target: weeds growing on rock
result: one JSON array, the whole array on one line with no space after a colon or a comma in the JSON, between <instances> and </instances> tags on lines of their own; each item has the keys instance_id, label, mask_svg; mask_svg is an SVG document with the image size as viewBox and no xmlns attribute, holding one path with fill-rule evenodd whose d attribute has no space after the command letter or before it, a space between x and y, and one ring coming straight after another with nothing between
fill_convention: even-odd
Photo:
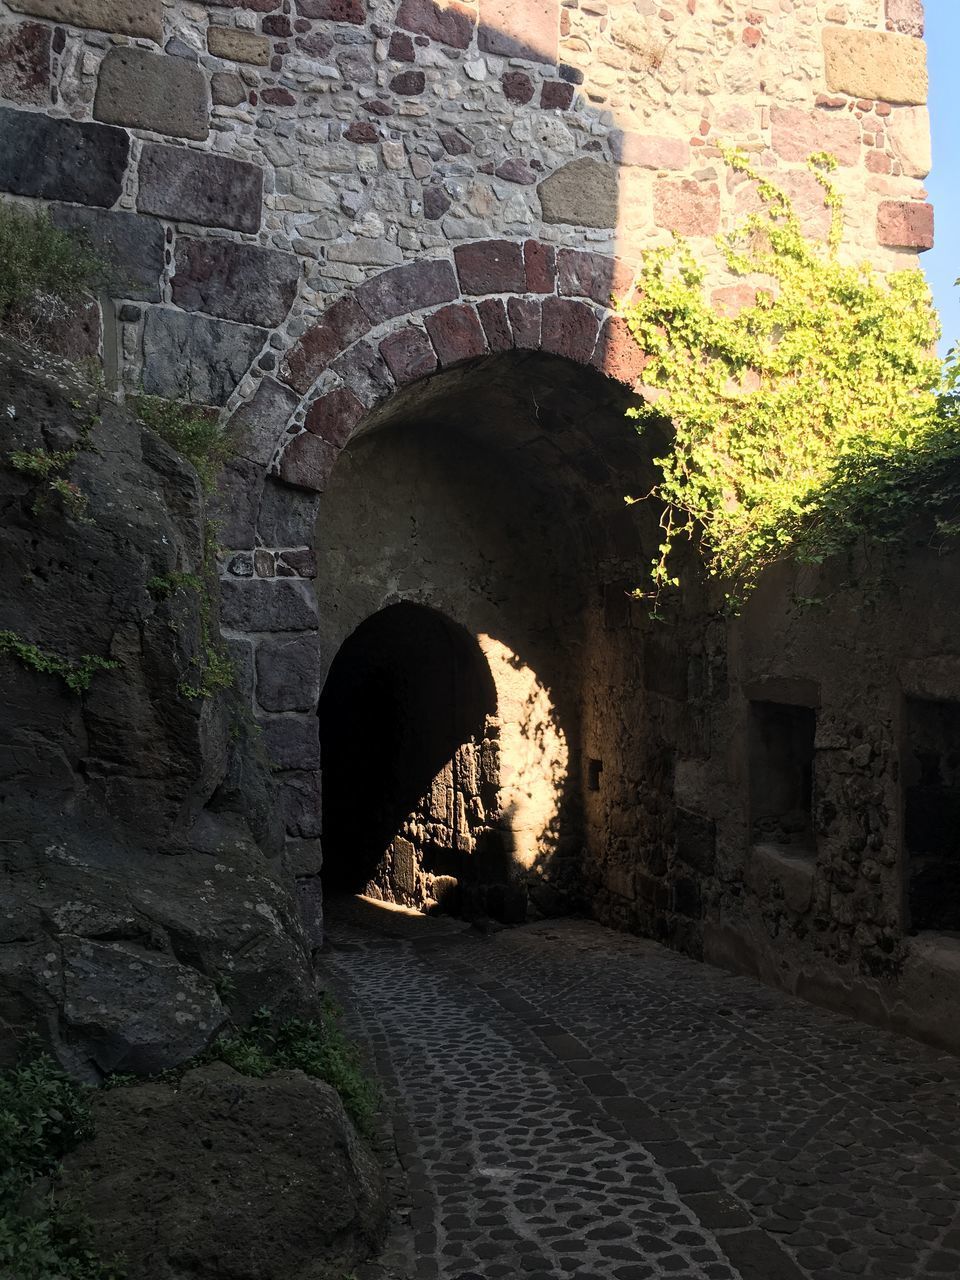
<instances>
[{"instance_id":1,"label":"weeds growing on rock","mask_svg":"<svg viewBox=\"0 0 960 1280\"><path fill-rule=\"evenodd\" d=\"M0 655L10 656L26 667L40 673L55 675L61 678L72 693L81 694L87 691L96 672L115 670L121 665L117 662L84 653L75 664L59 655L44 651L11 630L0 630Z\"/></svg>"},{"instance_id":2,"label":"weeds growing on rock","mask_svg":"<svg viewBox=\"0 0 960 1280\"><path fill-rule=\"evenodd\" d=\"M155 396L143 395L135 398L133 404L142 423L158 435L194 466L205 492L212 492L217 475L232 452L230 441L224 434L214 416L200 409Z\"/></svg>"},{"instance_id":3,"label":"weeds growing on rock","mask_svg":"<svg viewBox=\"0 0 960 1280\"><path fill-rule=\"evenodd\" d=\"M61 1157L93 1133L84 1091L67 1078L49 1057L42 1056L26 1064L0 1073L0 1275L21 1280L118 1280L123 1274L119 1262L106 1263L97 1256L91 1240L90 1225L68 1206L55 1200L45 1187L45 1180L56 1174Z\"/></svg>"},{"instance_id":4,"label":"weeds growing on rock","mask_svg":"<svg viewBox=\"0 0 960 1280\"><path fill-rule=\"evenodd\" d=\"M0 202L0 324L28 334L36 326L64 317L69 307L107 275L105 263L89 247L82 237L55 227L46 211L29 212Z\"/></svg>"},{"instance_id":5,"label":"weeds growing on rock","mask_svg":"<svg viewBox=\"0 0 960 1280\"><path fill-rule=\"evenodd\" d=\"M371 1135L378 1102L378 1093L374 1084L364 1073L358 1050L346 1037L339 1026L340 1010L331 1002L326 1002L318 1020L294 1018L277 1024L266 1010L256 1015L249 1026L222 1037L212 1048L211 1055L224 1061L242 1074L263 1077L279 1070L298 1069L331 1085L338 1093L348 1114L359 1131L366 1136Z\"/></svg>"}]
</instances>

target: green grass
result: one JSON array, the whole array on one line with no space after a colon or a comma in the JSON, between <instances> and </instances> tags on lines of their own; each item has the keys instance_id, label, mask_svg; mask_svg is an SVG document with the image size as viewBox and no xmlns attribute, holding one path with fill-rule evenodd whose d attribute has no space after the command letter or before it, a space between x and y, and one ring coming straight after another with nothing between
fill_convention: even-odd
<instances>
[{"instance_id":1,"label":"green grass","mask_svg":"<svg viewBox=\"0 0 960 1280\"><path fill-rule=\"evenodd\" d=\"M156 396L142 395L134 399L133 404L141 422L157 434L195 467L205 493L213 490L218 473L232 453L231 443L222 431L215 417L211 413Z\"/></svg>"}]
</instances>

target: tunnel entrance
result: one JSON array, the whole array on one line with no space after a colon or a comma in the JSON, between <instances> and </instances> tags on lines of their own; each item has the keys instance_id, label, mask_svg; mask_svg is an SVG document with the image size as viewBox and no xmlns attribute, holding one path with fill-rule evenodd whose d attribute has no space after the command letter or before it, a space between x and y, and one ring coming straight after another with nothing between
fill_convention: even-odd
<instances>
[{"instance_id":1,"label":"tunnel entrance","mask_svg":"<svg viewBox=\"0 0 960 1280\"><path fill-rule=\"evenodd\" d=\"M371 616L347 638L332 664L319 705L323 777L324 888L330 892L366 893L376 898L418 907L438 906L455 912L469 906L470 884L480 864L471 856L469 878L465 873L467 855L484 854L487 874L496 873L497 851L504 847L498 828L498 726L495 688L482 651L468 632L429 607L399 602Z\"/></svg>"}]
</instances>

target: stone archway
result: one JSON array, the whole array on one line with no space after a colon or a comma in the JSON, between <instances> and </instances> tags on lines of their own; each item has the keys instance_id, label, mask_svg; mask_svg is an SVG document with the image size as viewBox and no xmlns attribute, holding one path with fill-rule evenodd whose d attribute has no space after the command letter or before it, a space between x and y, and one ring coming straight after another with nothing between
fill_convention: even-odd
<instances>
[{"instance_id":1,"label":"stone archway","mask_svg":"<svg viewBox=\"0 0 960 1280\"><path fill-rule=\"evenodd\" d=\"M635 809L635 786L616 760L645 758L627 696L619 704L629 723L618 742L603 704L610 681L636 690L636 634L631 635L624 590L636 584L657 523L654 513L624 507L623 496L652 482L650 443L641 444L623 414L644 367L641 353L610 305L611 293L626 280L616 259L528 242L487 241L458 247L450 256L388 270L333 304L232 418L243 450L222 501L226 554L222 584L224 626L248 675L254 710L280 781L293 864L315 872L320 858L312 849L322 833L322 788L315 707L325 672L346 636L371 614L401 599L427 604L468 627L514 699L511 799L512 858L532 877L548 862L576 869L559 877L568 886L581 880L586 844L593 860L627 855L640 838L625 819L611 844L612 812ZM511 474L521 481L511 500L522 518L516 542L518 561L533 575L567 539L575 543L563 572L575 595L567 620L545 613L520 625L516 608L484 620L424 582L413 590L379 580L359 612L340 611L328 566L355 541L349 493L341 505L345 523L331 522L329 503L348 462L367 440L396 439L411 426L433 431L451 411L479 457L503 480ZM546 515L537 539L526 539L522 515L533 493ZM570 652L550 655L550 638L567 630ZM512 553L502 547L491 573L501 578ZM485 515L478 508L472 520L480 531ZM590 672L580 670L590 650Z\"/></svg>"},{"instance_id":2,"label":"stone archway","mask_svg":"<svg viewBox=\"0 0 960 1280\"><path fill-rule=\"evenodd\" d=\"M503 881L499 802L497 698L490 671L475 639L435 610L417 604L396 603L367 618L346 640L332 662L318 707L323 765L323 879L325 891L363 892L388 901L422 907L435 902L450 910L459 910L461 890L468 892L474 880Z\"/></svg>"}]
</instances>

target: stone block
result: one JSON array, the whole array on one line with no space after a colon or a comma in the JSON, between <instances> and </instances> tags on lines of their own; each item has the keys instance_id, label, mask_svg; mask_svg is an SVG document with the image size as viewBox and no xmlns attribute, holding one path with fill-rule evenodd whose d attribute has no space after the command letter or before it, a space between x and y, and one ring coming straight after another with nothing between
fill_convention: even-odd
<instances>
[{"instance_id":1,"label":"stone block","mask_svg":"<svg viewBox=\"0 0 960 1280\"><path fill-rule=\"evenodd\" d=\"M317 323L303 334L286 358L281 372L291 386L305 393L333 359L339 355L366 332L370 325L369 317L353 298L347 297L339 300L326 310Z\"/></svg>"},{"instance_id":2,"label":"stone block","mask_svg":"<svg viewBox=\"0 0 960 1280\"><path fill-rule=\"evenodd\" d=\"M306 429L339 448L344 446L367 411L366 407L347 387L339 387L316 399L308 410L305 421Z\"/></svg>"},{"instance_id":3,"label":"stone block","mask_svg":"<svg viewBox=\"0 0 960 1280\"><path fill-rule=\"evenodd\" d=\"M716 831L714 819L685 809L678 809L676 813L676 838L677 856L688 866L706 875L713 874L716 858Z\"/></svg>"},{"instance_id":4,"label":"stone block","mask_svg":"<svg viewBox=\"0 0 960 1280\"><path fill-rule=\"evenodd\" d=\"M274 327L284 320L295 298L300 274L299 260L295 255L223 239L200 239L180 237L177 244L177 271L172 281L173 302L187 310L201 311L223 318L239 322Z\"/></svg>"},{"instance_id":5,"label":"stone block","mask_svg":"<svg viewBox=\"0 0 960 1280\"><path fill-rule=\"evenodd\" d=\"M543 218L546 223L563 223L571 225L614 229L618 224L618 185L615 168L592 158L584 157L570 162L556 171L538 186Z\"/></svg>"},{"instance_id":6,"label":"stone block","mask_svg":"<svg viewBox=\"0 0 960 1280\"><path fill-rule=\"evenodd\" d=\"M553 246L534 240L526 240L523 246L525 277L525 288L527 292L540 294L553 293L556 288L556 251Z\"/></svg>"},{"instance_id":7,"label":"stone block","mask_svg":"<svg viewBox=\"0 0 960 1280\"><path fill-rule=\"evenodd\" d=\"M686 236L715 236L719 229L720 215L719 190L715 183L702 183L692 179L685 179L678 181L662 180L655 183L653 199L654 217L657 225Z\"/></svg>"},{"instance_id":8,"label":"stone block","mask_svg":"<svg viewBox=\"0 0 960 1280\"><path fill-rule=\"evenodd\" d=\"M932 164L930 119L927 107L904 107L891 114L887 122L887 136L893 150L902 167L904 176L923 179L929 174Z\"/></svg>"},{"instance_id":9,"label":"stone block","mask_svg":"<svg viewBox=\"0 0 960 1280\"><path fill-rule=\"evenodd\" d=\"M466 295L478 295L498 293L519 293L524 291L526 282L522 246L515 242L500 240L491 240L457 246L453 252L462 293Z\"/></svg>"},{"instance_id":10,"label":"stone block","mask_svg":"<svg viewBox=\"0 0 960 1280\"><path fill-rule=\"evenodd\" d=\"M394 76L388 84L391 90L403 96L417 96L423 92L425 87L425 72L417 70L409 70Z\"/></svg>"},{"instance_id":11,"label":"stone block","mask_svg":"<svg viewBox=\"0 0 960 1280\"><path fill-rule=\"evenodd\" d=\"M391 269L359 286L355 298L373 325L410 312L452 301L459 296L459 289L452 265L442 258L417 262Z\"/></svg>"},{"instance_id":12,"label":"stone block","mask_svg":"<svg viewBox=\"0 0 960 1280\"><path fill-rule=\"evenodd\" d=\"M398 386L413 382L435 371L437 367L437 355L429 339L424 331L414 326L408 326L388 336L380 342L379 349Z\"/></svg>"},{"instance_id":13,"label":"stone block","mask_svg":"<svg viewBox=\"0 0 960 1280\"><path fill-rule=\"evenodd\" d=\"M23 196L105 207L112 206L119 197L129 152L129 136L124 130L103 124L48 118L44 115L0 107L0 189Z\"/></svg>"},{"instance_id":14,"label":"stone block","mask_svg":"<svg viewBox=\"0 0 960 1280\"><path fill-rule=\"evenodd\" d=\"M319 503L319 498L315 492L293 488L274 478L267 477L264 484L257 526L257 534L260 542L266 546L281 547L305 546L313 541Z\"/></svg>"},{"instance_id":15,"label":"stone block","mask_svg":"<svg viewBox=\"0 0 960 1280\"><path fill-rule=\"evenodd\" d=\"M487 354L486 340L476 310L471 306L462 304L443 307L425 318L425 325L439 357L441 365L446 366Z\"/></svg>"},{"instance_id":16,"label":"stone block","mask_svg":"<svg viewBox=\"0 0 960 1280\"><path fill-rule=\"evenodd\" d=\"M209 502L209 514L211 519L217 522L217 539L226 548L247 548L255 545L256 523L264 477L263 467L242 457L234 457L228 461L217 478L216 489Z\"/></svg>"},{"instance_id":17,"label":"stone block","mask_svg":"<svg viewBox=\"0 0 960 1280\"><path fill-rule=\"evenodd\" d=\"M160 299L159 281L164 268L164 231L160 223L149 217L123 211L106 211L70 205L55 204L50 206L49 213L54 224L64 229L81 233L112 270L107 288L113 297L156 303Z\"/></svg>"},{"instance_id":18,"label":"stone block","mask_svg":"<svg viewBox=\"0 0 960 1280\"><path fill-rule=\"evenodd\" d=\"M50 101L50 85L51 29L38 23L26 22L12 27L0 28L0 96L21 104L43 106Z\"/></svg>"},{"instance_id":19,"label":"stone block","mask_svg":"<svg viewBox=\"0 0 960 1280\"><path fill-rule=\"evenodd\" d=\"M632 388L642 380L646 357L623 317L614 315L607 318L602 327L592 360L593 365L608 376Z\"/></svg>"},{"instance_id":20,"label":"stone block","mask_svg":"<svg viewBox=\"0 0 960 1280\"><path fill-rule=\"evenodd\" d=\"M364 0L297 0L297 12L304 18L317 18L329 21L349 23L359 25L365 23L366 15Z\"/></svg>"},{"instance_id":21,"label":"stone block","mask_svg":"<svg viewBox=\"0 0 960 1280\"><path fill-rule=\"evenodd\" d=\"M316 595L309 583L299 579L241 579L228 577L221 580L221 622L225 629L242 632L267 632L310 631L316 628L318 619Z\"/></svg>"},{"instance_id":22,"label":"stone block","mask_svg":"<svg viewBox=\"0 0 960 1280\"><path fill-rule=\"evenodd\" d=\"M296 715L292 714L260 716L257 722L261 731L261 740L270 764L279 769L309 770L318 769L320 764L319 721L314 709L314 714Z\"/></svg>"},{"instance_id":23,"label":"stone block","mask_svg":"<svg viewBox=\"0 0 960 1280\"><path fill-rule=\"evenodd\" d=\"M208 51L214 56L227 60L262 66L269 65L273 47L267 37L251 31L232 27L210 25L207 32Z\"/></svg>"},{"instance_id":24,"label":"stone block","mask_svg":"<svg viewBox=\"0 0 960 1280\"><path fill-rule=\"evenodd\" d=\"M209 133L209 107L206 77L198 65L186 59L157 54L133 46L112 48L101 63L94 106L94 116L105 123L121 125L194 140L205 140Z\"/></svg>"},{"instance_id":25,"label":"stone block","mask_svg":"<svg viewBox=\"0 0 960 1280\"><path fill-rule=\"evenodd\" d=\"M263 469L271 461L288 422L299 404L299 399L288 387L266 376L261 381L253 397L237 409L230 419L228 430L238 454Z\"/></svg>"},{"instance_id":26,"label":"stone block","mask_svg":"<svg viewBox=\"0 0 960 1280\"><path fill-rule=\"evenodd\" d=\"M307 579L316 579L318 571L317 555L313 550L304 549L284 551L278 555L277 562L277 576L295 576Z\"/></svg>"},{"instance_id":27,"label":"stone block","mask_svg":"<svg viewBox=\"0 0 960 1280\"><path fill-rule=\"evenodd\" d=\"M339 454L339 449L313 433L304 432L291 439L284 449L280 459L280 477L286 483L297 487L321 492L325 489L327 481Z\"/></svg>"},{"instance_id":28,"label":"stone block","mask_svg":"<svg viewBox=\"0 0 960 1280\"><path fill-rule=\"evenodd\" d=\"M519 58L556 65L559 59L559 29L560 11L559 0L480 0L478 45L481 51L509 58Z\"/></svg>"},{"instance_id":29,"label":"stone block","mask_svg":"<svg viewBox=\"0 0 960 1280\"><path fill-rule=\"evenodd\" d=\"M316 711L320 693L321 672L319 647L315 636L298 634L291 636L280 636L260 641L256 650L257 700L260 707L271 712L297 712Z\"/></svg>"},{"instance_id":30,"label":"stone block","mask_svg":"<svg viewBox=\"0 0 960 1280\"><path fill-rule=\"evenodd\" d=\"M581 363L589 362L594 352L598 336L598 322L595 312L585 303L558 298L546 298L543 303L542 320L541 349Z\"/></svg>"},{"instance_id":31,"label":"stone block","mask_svg":"<svg viewBox=\"0 0 960 1280\"><path fill-rule=\"evenodd\" d=\"M14 11L74 26L118 34L143 37L160 43L162 39L162 0L8 0L8 7Z\"/></svg>"},{"instance_id":32,"label":"stone block","mask_svg":"<svg viewBox=\"0 0 960 1280\"><path fill-rule=\"evenodd\" d=\"M228 399L262 347L268 332L260 327L241 325L163 307L150 307L147 312L144 330L144 362L143 385L146 393L208 405L222 405Z\"/></svg>"},{"instance_id":33,"label":"stone block","mask_svg":"<svg viewBox=\"0 0 960 1280\"><path fill-rule=\"evenodd\" d=\"M847 94L853 97L909 105L921 105L927 102L928 82L925 44L920 40L894 33L829 26L822 31L826 79L829 92Z\"/></svg>"},{"instance_id":34,"label":"stone block","mask_svg":"<svg viewBox=\"0 0 960 1280\"><path fill-rule=\"evenodd\" d=\"M611 133L609 141L612 154L619 164L657 170L663 169L680 170L686 168L690 161L690 145L679 139L663 136L642 134L630 131L616 130Z\"/></svg>"},{"instance_id":35,"label":"stone block","mask_svg":"<svg viewBox=\"0 0 960 1280\"><path fill-rule=\"evenodd\" d=\"M291 772L278 775L280 804L287 832L291 836L303 838L316 838L322 836L322 789L319 771Z\"/></svg>"},{"instance_id":36,"label":"stone block","mask_svg":"<svg viewBox=\"0 0 960 1280\"><path fill-rule=\"evenodd\" d=\"M545 81L541 88L540 106L546 110L567 110L572 104L574 93L574 86L564 81Z\"/></svg>"},{"instance_id":37,"label":"stone block","mask_svg":"<svg viewBox=\"0 0 960 1280\"><path fill-rule=\"evenodd\" d=\"M247 98L247 90L240 76L231 72L214 72L211 78L211 86L212 100L214 104L233 107L245 102Z\"/></svg>"},{"instance_id":38,"label":"stone block","mask_svg":"<svg viewBox=\"0 0 960 1280\"><path fill-rule=\"evenodd\" d=\"M507 302L507 312L513 334L513 344L517 349L528 350L539 350L542 323L541 302L537 300L515 297L510 297Z\"/></svg>"},{"instance_id":39,"label":"stone block","mask_svg":"<svg viewBox=\"0 0 960 1280\"><path fill-rule=\"evenodd\" d=\"M849 166L858 163L861 150L861 131L859 123L850 116L819 109L811 111L795 108L772 107L771 112L771 140L773 149L782 158L789 161L804 162L813 152L826 151L835 156L840 164Z\"/></svg>"},{"instance_id":40,"label":"stone block","mask_svg":"<svg viewBox=\"0 0 960 1280\"><path fill-rule=\"evenodd\" d=\"M562 295L574 297L587 297L604 306L610 306L612 294L620 295L629 289L631 282L629 274L623 264L610 256L589 251L560 249L557 256L558 276L558 292Z\"/></svg>"},{"instance_id":41,"label":"stone block","mask_svg":"<svg viewBox=\"0 0 960 1280\"><path fill-rule=\"evenodd\" d=\"M934 242L934 210L931 204L904 201L885 201L880 204L877 220L877 238L881 245L898 248L909 248L921 251L931 248Z\"/></svg>"},{"instance_id":42,"label":"stone block","mask_svg":"<svg viewBox=\"0 0 960 1280\"><path fill-rule=\"evenodd\" d=\"M487 298L477 303L477 312L483 328L489 350L496 353L510 350L514 346L505 304L501 298Z\"/></svg>"},{"instance_id":43,"label":"stone block","mask_svg":"<svg viewBox=\"0 0 960 1280\"><path fill-rule=\"evenodd\" d=\"M455 0L450 5L440 5L431 0L402 0L396 19L397 26L453 48L465 49L470 45L476 20L471 9Z\"/></svg>"},{"instance_id":44,"label":"stone block","mask_svg":"<svg viewBox=\"0 0 960 1280\"><path fill-rule=\"evenodd\" d=\"M371 406L393 390L395 385L390 371L377 346L366 340L355 344L345 353L332 363L331 368L365 405Z\"/></svg>"},{"instance_id":45,"label":"stone block","mask_svg":"<svg viewBox=\"0 0 960 1280\"><path fill-rule=\"evenodd\" d=\"M160 144L149 143L144 146L140 164L139 210L175 220L253 233L260 229L263 195L263 171L259 166L231 158Z\"/></svg>"},{"instance_id":46,"label":"stone block","mask_svg":"<svg viewBox=\"0 0 960 1280\"><path fill-rule=\"evenodd\" d=\"M504 73L501 79L501 83L504 95L509 101L518 105L524 105L532 100L534 93L533 81L526 73L518 71Z\"/></svg>"},{"instance_id":47,"label":"stone block","mask_svg":"<svg viewBox=\"0 0 960 1280\"><path fill-rule=\"evenodd\" d=\"M922 38L924 34L924 0L886 0L886 17L888 24L900 33L918 38Z\"/></svg>"}]
</instances>

